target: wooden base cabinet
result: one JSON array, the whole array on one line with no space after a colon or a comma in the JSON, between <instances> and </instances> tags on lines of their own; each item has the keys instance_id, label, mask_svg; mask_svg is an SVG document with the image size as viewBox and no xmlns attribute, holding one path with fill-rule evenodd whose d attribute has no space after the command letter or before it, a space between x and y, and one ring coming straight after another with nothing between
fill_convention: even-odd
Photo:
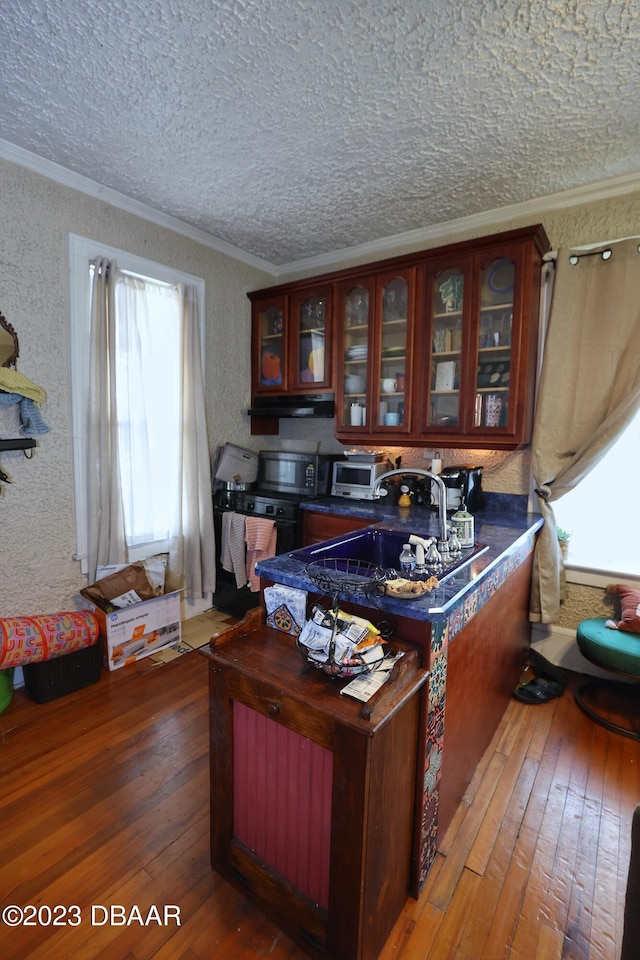
<instances>
[{"instance_id":1,"label":"wooden base cabinet","mask_svg":"<svg viewBox=\"0 0 640 960\"><path fill-rule=\"evenodd\" d=\"M408 896L414 831L415 787L419 720L419 689L427 679L415 647L400 643L405 655L389 680L367 705L339 693L345 683L307 666L290 636L263 625L264 610L252 611L241 624L217 638L205 652L209 662L210 694L211 810L211 850L213 867L263 909L310 956L335 960L373 960L378 956Z\"/></svg>"},{"instance_id":2,"label":"wooden base cabinet","mask_svg":"<svg viewBox=\"0 0 640 960\"><path fill-rule=\"evenodd\" d=\"M372 524L373 519L364 519L342 514L321 513L303 510L303 545L308 546L334 538Z\"/></svg>"}]
</instances>

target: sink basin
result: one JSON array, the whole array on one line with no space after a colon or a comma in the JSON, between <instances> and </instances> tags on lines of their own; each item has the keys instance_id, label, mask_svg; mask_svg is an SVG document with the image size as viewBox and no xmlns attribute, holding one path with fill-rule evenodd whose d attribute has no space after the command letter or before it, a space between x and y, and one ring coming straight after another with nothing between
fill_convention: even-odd
<instances>
[{"instance_id":1,"label":"sink basin","mask_svg":"<svg viewBox=\"0 0 640 960\"><path fill-rule=\"evenodd\" d=\"M299 549L290 553L290 557L307 563L330 558L339 560L366 561L385 569L398 569L400 552L409 535L405 532L376 527L367 527L323 542ZM463 549L459 556L448 559L440 570L434 571L441 582L487 549L487 545L476 544L471 548Z\"/></svg>"}]
</instances>

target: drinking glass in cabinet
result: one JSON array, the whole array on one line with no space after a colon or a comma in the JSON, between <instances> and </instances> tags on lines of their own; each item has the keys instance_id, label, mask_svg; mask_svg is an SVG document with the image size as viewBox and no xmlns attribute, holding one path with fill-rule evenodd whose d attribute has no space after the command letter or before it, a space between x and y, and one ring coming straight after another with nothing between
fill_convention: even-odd
<instances>
[{"instance_id":1,"label":"drinking glass in cabinet","mask_svg":"<svg viewBox=\"0 0 640 960\"><path fill-rule=\"evenodd\" d=\"M368 319L369 299L368 291L362 287L357 287L349 293L346 301L345 310L345 319L347 327L354 327L366 325Z\"/></svg>"},{"instance_id":2,"label":"drinking glass in cabinet","mask_svg":"<svg viewBox=\"0 0 640 960\"><path fill-rule=\"evenodd\" d=\"M401 278L395 278L386 285L383 292L383 322L391 322L399 320L403 320L407 318L407 310L408 290L406 281Z\"/></svg>"},{"instance_id":3,"label":"drinking glass in cabinet","mask_svg":"<svg viewBox=\"0 0 640 960\"><path fill-rule=\"evenodd\" d=\"M315 329L320 330L324 329L325 321L325 303L323 297L313 296L304 301L301 307L300 325L302 330L311 330Z\"/></svg>"}]
</instances>

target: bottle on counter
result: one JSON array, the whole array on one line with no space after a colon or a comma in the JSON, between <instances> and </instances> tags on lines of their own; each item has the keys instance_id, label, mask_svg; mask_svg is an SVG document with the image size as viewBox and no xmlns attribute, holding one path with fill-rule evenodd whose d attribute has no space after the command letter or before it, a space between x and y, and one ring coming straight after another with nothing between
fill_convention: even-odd
<instances>
[{"instance_id":1,"label":"bottle on counter","mask_svg":"<svg viewBox=\"0 0 640 960\"><path fill-rule=\"evenodd\" d=\"M464 499L462 497L460 508L451 516L451 526L455 533L462 549L474 546L475 542L474 517L467 511Z\"/></svg>"},{"instance_id":2,"label":"bottle on counter","mask_svg":"<svg viewBox=\"0 0 640 960\"><path fill-rule=\"evenodd\" d=\"M414 570L416 565L416 558L409 543L404 543L399 559L400 572L405 576L409 577Z\"/></svg>"}]
</instances>

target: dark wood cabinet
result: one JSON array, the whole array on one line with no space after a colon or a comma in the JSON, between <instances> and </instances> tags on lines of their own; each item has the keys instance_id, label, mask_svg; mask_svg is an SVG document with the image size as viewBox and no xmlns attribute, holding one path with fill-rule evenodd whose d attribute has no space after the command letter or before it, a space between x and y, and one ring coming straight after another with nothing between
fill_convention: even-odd
<instances>
[{"instance_id":1,"label":"dark wood cabinet","mask_svg":"<svg viewBox=\"0 0 640 960\"><path fill-rule=\"evenodd\" d=\"M346 444L393 443L419 446L512 449L530 442L538 345L540 268L550 243L541 224L406 255L249 294L253 313L253 397L271 393L334 392L336 396L335 436Z\"/></svg>"},{"instance_id":2,"label":"dark wood cabinet","mask_svg":"<svg viewBox=\"0 0 640 960\"><path fill-rule=\"evenodd\" d=\"M210 690L211 818L212 866L255 902L311 956L336 960L375 960L408 897L414 827L420 691L428 676L419 665L419 653L413 645L398 643L404 654L387 682L366 705L339 693L346 681L333 679L306 665L291 636L264 626L262 609L250 613L240 625L214 639L208 651Z\"/></svg>"},{"instance_id":3,"label":"dark wood cabinet","mask_svg":"<svg viewBox=\"0 0 640 960\"><path fill-rule=\"evenodd\" d=\"M421 435L437 445L501 448L518 446L530 440L538 340L539 282L542 252L539 235L535 234L516 237L509 235L470 254L454 249L425 265L423 305L425 320L421 327L422 336L417 375L422 377L416 396L415 414Z\"/></svg>"},{"instance_id":4,"label":"dark wood cabinet","mask_svg":"<svg viewBox=\"0 0 640 960\"><path fill-rule=\"evenodd\" d=\"M309 511L305 510L303 514L303 547L325 541L371 524L373 520L356 518L349 516Z\"/></svg>"},{"instance_id":5,"label":"dark wood cabinet","mask_svg":"<svg viewBox=\"0 0 640 960\"><path fill-rule=\"evenodd\" d=\"M333 289L330 283L313 283L285 292L274 290L252 300L252 397L315 392L332 389L332 315Z\"/></svg>"},{"instance_id":6,"label":"dark wood cabinet","mask_svg":"<svg viewBox=\"0 0 640 960\"><path fill-rule=\"evenodd\" d=\"M352 442L363 443L373 436L408 436L411 432L411 404L414 361L415 327L416 269L413 265L387 270L379 270L368 278L352 278L338 283L336 335L337 344L336 415L336 434L341 438L350 438Z\"/></svg>"}]
</instances>

